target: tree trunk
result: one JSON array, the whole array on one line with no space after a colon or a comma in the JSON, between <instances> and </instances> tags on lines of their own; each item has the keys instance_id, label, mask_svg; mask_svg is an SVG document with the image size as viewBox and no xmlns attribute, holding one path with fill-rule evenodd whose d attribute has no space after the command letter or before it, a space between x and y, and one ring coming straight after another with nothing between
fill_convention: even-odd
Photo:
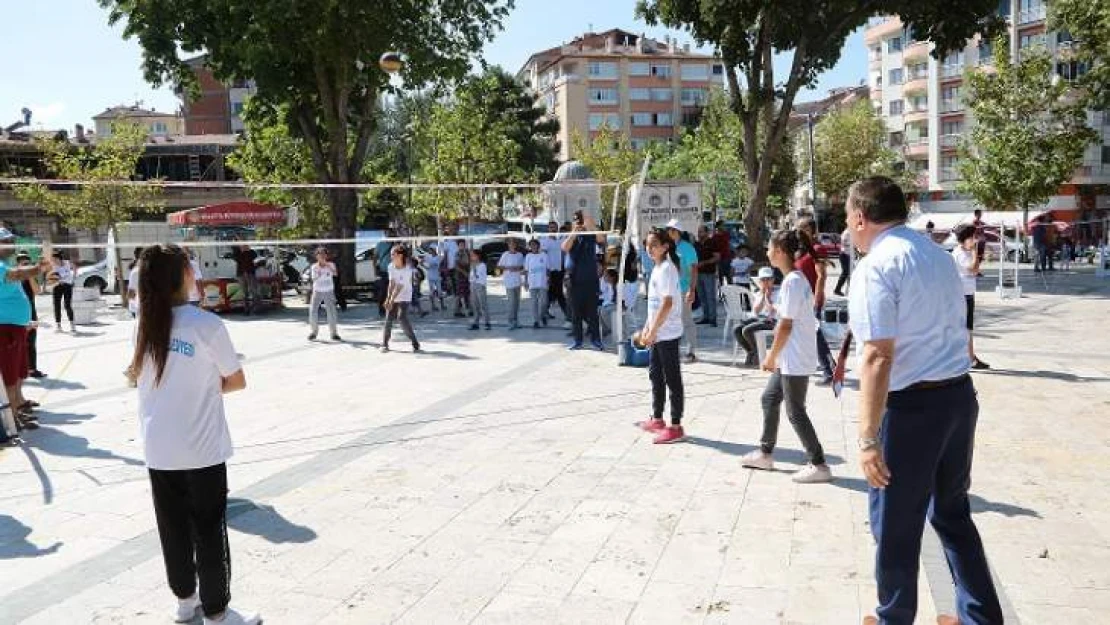
<instances>
[{"instance_id":1,"label":"tree trunk","mask_svg":"<svg viewBox=\"0 0 1110 625\"><path fill-rule=\"evenodd\" d=\"M328 194L329 201L333 215L333 230L335 238L348 239L354 239L355 235L358 204L358 198L357 191L353 189L332 189ZM342 287L353 286L356 282L355 245L351 242L339 245L337 263Z\"/></svg>"},{"instance_id":2,"label":"tree trunk","mask_svg":"<svg viewBox=\"0 0 1110 625\"><path fill-rule=\"evenodd\" d=\"M114 261L114 267L116 287L121 301L121 305L125 310L127 307L127 289L124 287L125 275L123 271L118 238L118 231L116 223L113 222L108 225L109 235L109 239L115 247L111 251ZM139 262L136 257L135 262Z\"/></svg>"}]
</instances>

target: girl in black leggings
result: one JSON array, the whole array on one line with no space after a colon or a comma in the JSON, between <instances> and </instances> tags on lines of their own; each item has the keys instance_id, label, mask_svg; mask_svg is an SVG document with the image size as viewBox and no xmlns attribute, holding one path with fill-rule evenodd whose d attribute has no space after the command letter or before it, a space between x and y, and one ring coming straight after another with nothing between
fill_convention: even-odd
<instances>
[{"instance_id":1,"label":"girl in black leggings","mask_svg":"<svg viewBox=\"0 0 1110 625\"><path fill-rule=\"evenodd\" d=\"M55 323L57 332L63 331L61 317L61 310L64 305L71 332L76 332L74 321L74 315L72 306L73 286L75 278L75 271L71 262L63 256L62 252L55 252L51 260L52 266L51 273L58 278L53 290L53 306Z\"/></svg>"}]
</instances>

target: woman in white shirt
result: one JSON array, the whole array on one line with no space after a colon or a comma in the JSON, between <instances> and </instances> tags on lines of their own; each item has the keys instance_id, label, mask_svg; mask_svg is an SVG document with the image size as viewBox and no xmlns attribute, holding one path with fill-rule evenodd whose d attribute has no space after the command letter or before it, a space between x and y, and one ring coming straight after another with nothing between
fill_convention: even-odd
<instances>
[{"instance_id":1,"label":"woman in white shirt","mask_svg":"<svg viewBox=\"0 0 1110 625\"><path fill-rule=\"evenodd\" d=\"M485 330L492 330L491 325L487 294L488 272L484 251L474 249L470 251L468 279L466 281L469 285L471 305L474 316L474 320L469 330L478 330L481 317L485 316Z\"/></svg>"},{"instance_id":2,"label":"woman in white shirt","mask_svg":"<svg viewBox=\"0 0 1110 625\"><path fill-rule=\"evenodd\" d=\"M509 330L519 329L519 311L521 296L522 272L524 268L524 256L517 249L517 241L513 239L508 239L508 250L499 259L498 266L502 272L502 278L509 302Z\"/></svg>"},{"instance_id":3,"label":"woman in white shirt","mask_svg":"<svg viewBox=\"0 0 1110 625\"><path fill-rule=\"evenodd\" d=\"M409 311L413 294L413 282L414 270L409 261L409 250L401 245L395 245L391 251L391 262L388 268L389 286L383 305L386 313L381 350L384 354L390 351L389 344L394 320L398 320L404 332L411 342L414 353L419 353L421 349L410 320Z\"/></svg>"},{"instance_id":4,"label":"woman in white shirt","mask_svg":"<svg viewBox=\"0 0 1110 625\"><path fill-rule=\"evenodd\" d=\"M179 601L174 617L177 622L192 621L198 608L203 610L205 625L220 623L227 625L258 624L260 617L227 607L230 600L230 560L226 523L228 485L226 463L233 453L222 394L245 389L246 381L235 349L220 318L187 303L192 274L186 253L174 244L148 247L138 261L141 301L135 349L127 374L139 389L139 414L144 454L149 473L158 529L169 586Z\"/></svg>"},{"instance_id":5,"label":"woman in white shirt","mask_svg":"<svg viewBox=\"0 0 1110 625\"><path fill-rule=\"evenodd\" d=\"M976 233L976 227L972 224L963 224L954 229L958 245L952 250L952 256L958 269L965 297L966 307L966 325L968 332L968 346L972 369L979 370L990 369L989 365L977 357L974 349L973 336L976 285L976 279L979 273L982 260L978 253Z\"/></svg>"},{"instance_id":6,"label":"woman in white shirt","mask_svg":"<svg viewBox=\"0 0 1110 625\"><path fill-rule=\"evenodd\" d=\"M318 331L318 312L322 303L325 307L330 334L333 341L342 341L337 332L337 315L335 294L337 270L336 266L328 260L328 253L325 248L321 247L315 251L317 262L310 267L310 278L312 286L312 293L309 306L309 312L310 334L307 340L312 341L316 339Z\"/></svg>"},{"instance_id":7,"label":"woman in white shirt","mask_svg":"<svg viewBox=\"0 0 1110 625\"><path fill-rule=\"evenodd\" d=\"M541 324L546 326L549 318L547 314L548 304L548 274L549 270L547 254L542 251L538 240L533 239L529 241L529 254L525 257L524 268L525 283L532 301L533 317L534 321L533 328L539 328Z\"/></svg>"},{"instance_id":8,"label":"woman in white shirt","mask_svg":"<svg viewBox=\"0 0 1110 625\"><path fill-rule=\"evenodd\" d=\"M760 449L751 452L742 458L742 467L770 470L774 465L772 456L777 440L781 406L785 399L788 418L807 453L808 464L793 475L793 481L800 483L831 482L832 474L826 463L821 444L806 410L805 404L810 374L817 368L816 318L814 314L814 294L804 274L795 268L795 258L804 245L800 234L796 230L780 231L772 236L768 249L769 261L785 275L776 306L778 318L774 334L774 342L762 364L762 369L772 373L762 397L764 423Z\"/></svg>"},{"instance_id":9,"label":"woman in white shirt","mask_svg":"<svg viewBox=\"0 0 1110 625\"><path fill-rule=\"evenodd\" d=\"M680 442L685 438L681 422L684 410L684 388L681 372L679 344L683 333L682 311L683 307L678 266L680 262L674 242L664 229L654 229L647 239L647 250L654 262L648 288L648 309L645 327L632 338L637 343L650 346L649 375L652 386L652 401L653 411L650 418L638 424L644 430L656 434L654 444L666 444ZM668 389L671 403L671 426L666 425L663 415Z\"/></svg>"},{"instance_id":10,"label":"woman in white shirt","mask_svg":"<svg viewBox=\"0 0 1110 625\"><path fill-rule=\"evenodd\" d=\"M63 305L69 322L70 331L76 333L72 303L73 292L75 277L75 271L71 262L65 258L62 252L54 252L51 259L51 273L56 277L57 281L53 288L52 298L56 331L61 332L62 328L61 312Z\"/></svg>"}]
</instances>

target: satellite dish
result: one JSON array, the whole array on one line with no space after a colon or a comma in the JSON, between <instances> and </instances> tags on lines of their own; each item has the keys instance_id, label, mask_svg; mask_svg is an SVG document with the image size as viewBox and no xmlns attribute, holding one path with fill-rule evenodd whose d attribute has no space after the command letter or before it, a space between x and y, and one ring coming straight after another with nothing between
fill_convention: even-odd
<instances>
[{"instance_id":1,"label":"satellite dish","mask_svg":"<svg viewBox=\"0 0 1110 625\"><path fill-rule=\"evenodd\" d=\"M21 113L24 118L24 122L23 122L25 126L29 126L31 122L32 115L32 111L28 108L25 107L21 109Z\"/></svg>"}]
</instances>

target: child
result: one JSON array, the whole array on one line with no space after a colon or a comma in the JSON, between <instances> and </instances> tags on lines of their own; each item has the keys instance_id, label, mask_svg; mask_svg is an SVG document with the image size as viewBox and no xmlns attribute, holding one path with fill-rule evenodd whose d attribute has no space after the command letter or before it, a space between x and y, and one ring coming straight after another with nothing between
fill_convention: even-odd
<instances>
[{"instance_id":1,"label":"child","mask_svg":"<svg viewBox=\"0 0 1110 625\"><path fill-rule=\"evenodd\" d=\"M683 333L682 306L682 295L678 268L680 261L676 251L676 244L664 229L654 229L647 239L647 250L654 262L648 288L648 312L644 328L633 337L634 342L650 347L649 374L652 387L652 415L638 425L645 431L656 434L654 444L668 444L682 441L685 437L681 423L684 409L684 388L681 372L679 344ZM671 426L666 425L663 415L668 389L671 403Z\"/></svg>"},{"instance_id":2,"label":"child","mask_svg":"<svg viewBox=\"0 0 1110 625\"><path fill-rule=\"evenodd\" d=\"M57 282L54 286L52 295L56 332L62 332L61 312L64 304L64 308L69 324L70 331L76 333L72 303L74 283L76 274L71 262L63 256L63 252L53 252L51 273L57 277Z\"/></svg>"},{"instance_id":3,"label":"child","mask_svg":"<svg viewBox=\"0 0 1110 625\"><path fill-rule=\"evenodd\" d=\"M772 373L762 397L764 420L761 448L742 457L742 467L770 470L774 466L772 455L777 439L781 405L785 399L788 417L805 449L809 463L791 477L797 483L831 482L832 476L813 426L806 412L805 401L810 375L817 365L816 322L813 293L805 276L795 268L795 257L803 247L801 236L796 230L779 231L772 236L768 250L769 261L786 276L781 286L776 304L778 315L773 344L762 365L762 369Z\"/></svg>"},{"instance_id":4,"label":"child","mask_svg":"<svg viewBox=\"0 0 1110 625\"><path fill-rule=\"evenodd\" d=\"M409 259L409 265L413 272L413 282L412 286L413 290L412 304L412 308L421 318L426 317L428 313L423 310L420 302L421 294L421 285L425 278L424 272L416 258L414 257Z\"/></svg>"},{"instance_id":5,"label":"child","mask_svg":"<svg viewBox=\"0 0 1110 625\"><path fill-rule=\"evenodd\" d=\"M616 288L619 275L615 269L606 269L603 274L603 278L600 285L600 299L599 318L603 334L612 334L612 320L613 312L616 307Z\"/></svg>"},{"instance_id":6,"label":"child","mask_svg":"<svg viewBox=\"0 0 1110 625\"><path fill-rule=\"evenodd\" d=\"M409 262L409 252L407 248L401 245L395 245L390 252L391 263L388 269L389 284L386 298L383 303L386 310L386 315L382 341L381 352L386 353L390 352L389 344L394 320L398 319L404 332L412 343L413 353L421 353L421 348L410 321L408 312L412 298L414 271Z\"/></svg>"},{"instance_id":7,"label":"child","mask_svg":"<svg viewBox=\"0 0 1110 625\"><path fill-rule=\"evenodd\" d=\"M139 260L143 251L143 247L136 247L134 251L134 258L129 268L129 272L126 286L127 290L126 299L130 313L133 318L137 319L139 306ZM60 322L55 330L61 332L61 327Z\"/></svg>"},{"instance_id":8,"label":"child","mask_svg":"<svg viewBox=\"0 0 1110 625\"><path fill-rule=\"evenodd\" d=\"M743 321L734 330L736 341L746 354L745 367L755 367L758 363L758 351L755 332L774 329L777 312L774 302L777 292L774 286L774 270L770 267L761 267L757 275L759 290L755 295L755 301L753 309L756 318Z\"/></svg>"},{"instance_id":9,"label":"child","mask_svg":"<svg viewBox=\"0 0 1110 625\"><path fill-rule=\"evenodd\" d=\"M307 340L312 341L316 339L318 331L318 312L322 303L325 307L330 334L333 341L342 341L337 333L335 285L337 270L334 264L328 260L328 252L324 247L316 248L315 254L317 262L310 267L310 279L312 286L312 293L309 306L309 313L310 333Z\"/></svg>"},{"instance_id":10,"label":"child","mask_svg":"<svg viewBox=\"0 0 1110 625\"><path fill-rule=\"evenodd\" d=\"M468 279L471 298L471 306L474 317L470 330L478 330L481 317L485 316L485 330L492 330L491 325L487 294L488 271L483 251L473 249L470 253Z\"/></svg>"},{"instance_id":11,"label":"child","mask_svg":"<svg viewBox=\"0 0 1110 625\"><path fill-rule=\"evenodd\" d=\"M141 433L165 567L170 587L177 599L176 622L192 621L198 608L203 611L205 625L220 622L229 625L257 625L261 617L230 608L230 559L226 521L228 485L226 463L233 452L222 396L247 387L239 358L222 321L216 315L187 304L192 275L186 253L175 245L158 245L147 248L138 261L141 301L135 347L127 377L138 386Z\"/></svg>"},{"instance_id":12,"label":"child","mask_svg":"<svg viewBox=\"0 0 1110 625\"><path fill-rule=\"evenodd\" d=\"M529 253L525 258L524 271L525 284L528 289L532 303L534 323L533 328L539 328L541 323L547 327L549 317L547 313L548 303L547 299L549 287L548 280L549 267L547 261L547 254L541 251L541 246L538 240L532 239L528 243Z\"/></svg>"},{"instance_id":13,"label":"child","mask_svg":"<svg viewBox=\"0 0 1110 625\"><path fill-rule=\"evenodd\" d=\"M1063 239L1061 246L1062 271L1070 271L1072 262L1074 255L1074 246L1070 237L1068 237Z\"/></svg>"},{"instance_id":14,"label":"child","mask_svg":"<svg viewBox=\"0 0 1110 625\"><path fill-rule=\"evenodd\" d=\"M749 256L749 249L742 245L737 247L736 252L736 256L731 263L732 279L732 283L747 286L750 279L749 272L754 262Z\"/></svg>"},{"instance_id":15,"label":"child","mask_svg":"<svg viewBox=\"0 0 1110 625\"><path fill-rule=\"evenodd\" d=\"M471 255L464 240L459 240L457 258L455 262L454 274L455 286L455 317L459 318L469 316L473 316L474 312L471 305L470 274ZM465 314L461 311L465 308L467 310Z\"/></svg>"},{"instance_id":16,"label":"child","mask_svg":"<svg viewBox=\"0 0 1110 625\"><path fill-rule=\"evenodd\" d=\"M429 296L432 312L437 310L436 303L438 299L439 305L438 310L444 309L443 299L442 264L443 257L439 256L437 248L433 245L423 260L424 271L429 287Z\"/></svg>"},{"instance_id":17,"label":"child","mask_svg":"<svg viewBox=\"0 0 1110 625\"><path fill-rule=\"evenodd\" d=\"M977 280L983 259L979 255L978 241L976 237L976 230L974 224L960 224L954 231L958 243L951 253L958 270L966 302L966 325L968 332L968 349L972 369L979 370L990 369L989 365L978 358L975 352L973 337L975 302L975 295L977 288Z\"/></svg>"},{"instance_id":18,"label":"child","mask_svg":"<svg viewBox=\"0 0 1110 625\"><path fill-rule=\"evenodd\" d=\"M513 239L508 239L508 250L499 259L498 266L502 271L503 284L507 293L509 304L509 330L514 330L520 327L518 322L521 293L522 271L524 267L524 256L517 249L517 241Z\"/></svg>"}]
</instances>

